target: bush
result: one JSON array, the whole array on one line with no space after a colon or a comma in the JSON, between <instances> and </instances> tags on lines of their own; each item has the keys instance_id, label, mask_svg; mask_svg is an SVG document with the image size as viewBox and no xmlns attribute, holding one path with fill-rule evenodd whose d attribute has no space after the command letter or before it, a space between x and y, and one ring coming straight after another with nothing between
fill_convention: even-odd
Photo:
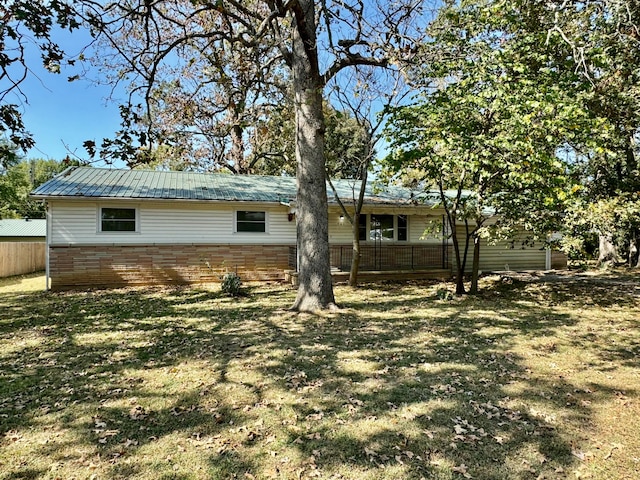
<instances>
[{"instance_id":1,"label":"bush","mask_svg":"<svg viewBox=\"0 0 640 480\"><path fill-rule=\"evenodd\" d=\"M448 301L452 300L454 296L452 292L448 289L444 288L439 288L436 293L436 295L437 299L442 300Z\"/></svg>"},{"instance_id":2,"label":"bush","mask_svg":"<svg viewBox=\"0 0 640 480\"><path fill-rule=\"evenodd\" d=\"M235 272L230 272L222 275L221 291L225 294L229 296L240 296L242 293L242 283L241 279Z\"/></svg>"}]
</instances>

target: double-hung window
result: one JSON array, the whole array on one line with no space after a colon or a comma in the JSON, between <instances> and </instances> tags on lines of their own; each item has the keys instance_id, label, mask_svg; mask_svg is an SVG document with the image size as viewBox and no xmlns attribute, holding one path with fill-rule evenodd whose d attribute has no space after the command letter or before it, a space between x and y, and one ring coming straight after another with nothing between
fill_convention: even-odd
<instances>
[{"instance_id":1,"label":"double-hung window","mask_svg":"<svg viewBox=\"0 0 640 480\"><path fill-rule=\"evenodd\" d=\"M100 232L137 232L137 213L135 208L110 208L104 207L100 209Z\"/></svg>"},{"instance_id":2,"label":"double-hung window","mask_svg":"<svg viewBox=\"0 0 640 480\"><path fill-rule=\"evenodd\" d=\"M266 212L262 211L236 211L236 232L266 232Z\"/></svg>"}]
</instances>

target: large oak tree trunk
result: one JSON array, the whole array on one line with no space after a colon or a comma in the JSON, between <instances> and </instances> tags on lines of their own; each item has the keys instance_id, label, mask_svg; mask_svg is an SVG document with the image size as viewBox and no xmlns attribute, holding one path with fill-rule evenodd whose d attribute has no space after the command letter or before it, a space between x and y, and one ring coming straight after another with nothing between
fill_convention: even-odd
<instances>
[{"instance_id":1,"label":"large oak tree trunk","mask_svg":"<svg viewBox=\"0 0 640 480\"><path fill-rule=\"evenodd\" d=\"M243 129L240 125L236 124L231 129L230 135L231 139L231 149L229 153L230 161L237 174L246 174L250 173L247 168L244 149Z\"/></svg>"},{"instance_id":2,"label":"large oak tree trunk","mask_svg":"<svg viewBox=\"0 0 640 480\"><path fill-rule=\"evenodd\" d=\"M316 33L314 4L313 0L300 0L294 10L291 65L293 74L293 86L295 98L296 150L297 172L297 229L298 275L299 285L296 299L292 309L299 311L314 311L335 308L335 304L330 267L328 232L328 205L325 177L324 136L325 132L322 102L323 82L319 72L318 57L316 47Z\"/></svg>"}]
</instances>

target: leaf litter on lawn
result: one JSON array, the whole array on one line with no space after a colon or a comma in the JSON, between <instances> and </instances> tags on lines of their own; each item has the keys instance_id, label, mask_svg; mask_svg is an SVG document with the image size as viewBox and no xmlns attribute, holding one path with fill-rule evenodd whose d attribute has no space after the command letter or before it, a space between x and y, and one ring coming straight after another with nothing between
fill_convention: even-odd
<instances>
[{"instance_id":1,"label":"leaf litter on lawn","mask_svg":"<svg viewBox=\"0 0 640 480\"><path fill-rule=\"evenodd\" d=\"M633 478L640 459L638 440L638 298L582 279L578 282L513 281L510 285L492 277L483 279L483 293L476 297L446 298L437 293L449 285L423 282L367 284L357 289L335 288L343 310L325 315L295 315L283 308L292 303L296 293L283 285L253 285L246 297L229 300L210 287L155 287L56 293L0 291L0 478L346 478L350 479L489 478Z\"/></svg>"}]
</instances>

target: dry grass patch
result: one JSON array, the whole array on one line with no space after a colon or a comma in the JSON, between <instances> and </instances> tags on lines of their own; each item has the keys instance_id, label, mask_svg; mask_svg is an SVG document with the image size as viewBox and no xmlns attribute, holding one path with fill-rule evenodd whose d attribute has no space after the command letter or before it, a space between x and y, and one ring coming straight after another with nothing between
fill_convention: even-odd
<instances>
[{"instance_id":1,"label":"dry grass patch","mask_svg":"<svg viewBox=\"0 0 640 480\"><path fill-rule=\"evenodd\" d=\"M292 314L286 310L296 292L281 286L254 286L247 297L228 299L213 288L141 288L56 294L16 289L15 284L0 286L0 479L30 478L331 479L492 479L635 478L640 465L638 374L640 294L633 274L553 277L486 278L482 296L446 299L447 284L373 284L354 290L338 286L335 294L344 307L341 312L317 316Z\"/></svg>"}]
</instances>

